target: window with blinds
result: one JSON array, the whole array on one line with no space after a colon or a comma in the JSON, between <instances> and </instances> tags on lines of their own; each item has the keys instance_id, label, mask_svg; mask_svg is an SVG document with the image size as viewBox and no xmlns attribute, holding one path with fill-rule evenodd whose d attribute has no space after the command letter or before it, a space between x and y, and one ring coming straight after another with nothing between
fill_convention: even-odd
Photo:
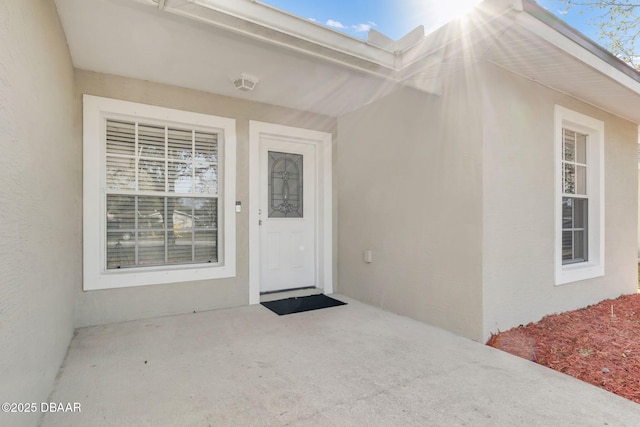
<instances>
[{"instance_id":1,"label":"window with blinds","mask_svg":"<svg viewBox=\"0 0 640 427\"><path fill-rule=\"evenodd\" d=\"M587 143L588 135L564 128L562 136L562 151L563 155L562 162L562 186L563 190L562 205L562 263L567 264L588 261L588 203L587 180Z\"/></svg>"},{"instance_id":2,"label":"window with blinds","mask_svg":"<svg viewBox=\"0 0 640 427\"><path fill-rule=\"evenodd\" d=\"M217 262L219 242L218 228L219 196L219 146L217 133L127 120L107 119L105 136L106 230L106 269L115 269L135 267Z\"/></svg>"},{"instance_id":3,"label":"window with blinds","mask_svg":"<svg viewBox=\"0 0 640 427\"><path fill-rule=\"evenodd\" d=\"M557 155L555 169L556 174L555 229L555 285L561 285L604 276L605 267L604 222L605 213L604 158L605 125L603 121L557 105L554 107L555 125L554 147Z\"/></svg>"}]
</instances>

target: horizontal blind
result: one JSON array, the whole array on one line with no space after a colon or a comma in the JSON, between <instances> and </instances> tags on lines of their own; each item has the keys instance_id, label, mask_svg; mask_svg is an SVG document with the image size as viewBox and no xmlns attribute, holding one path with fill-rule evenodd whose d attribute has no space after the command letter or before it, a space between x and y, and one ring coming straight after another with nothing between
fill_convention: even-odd
<instances>
[{"instance_id":1,"label":"horizontal blind","mask_svg":"<svg viewBox=\"0 0 640 427\"><path fill-rule=\"evenodd\" d=\"M563 190L562 205L562 264L568 264L588 261L588 219L587 166L587 135L563 127L562 142L562 186Z\"/></svg>"},{"instance_id":2,"label":"horizontal blind","mask_svg":"<svg viewBox=\"0 0 640 427\"><path fill-rule=\"evenodd\" d=\"M142 266L151 266L196 263L201 262L218 262L218 165L219 137L217 133L137 122L108 119L106 123L106 190L107 221L106 252L108 269Z\"/></svg>"}]
</instances>

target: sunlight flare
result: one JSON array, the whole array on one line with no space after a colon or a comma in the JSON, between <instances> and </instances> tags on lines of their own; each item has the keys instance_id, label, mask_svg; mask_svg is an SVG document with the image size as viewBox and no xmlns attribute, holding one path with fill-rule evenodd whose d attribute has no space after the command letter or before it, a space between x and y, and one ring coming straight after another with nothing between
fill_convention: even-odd
<instances>
[{"instance_id":1,"label":"sunlight flare","mask_svg":"<svg viewBox=\"0 0 640 427\"><path fill-rule=\"evenodd\" d=\"M412 21L419 20L421 24L425 25L427 33L447 23L457 19L462 19L477 5L483 0L410 0L403 3L403 15L405 15L406 19Z\"/></svg>"},{"instance_id":2,"label":"sunlight flare","mask_svg":"<svg viewBox=\"0 0 640 427\"><path fill-rule=\"evenodd\" d=\"M427 7L430 13L434 14L434 17L438 25L441 25L456 19L464 18L473 8L483 0L436 0L428 3Z\"/></svg>"}]
</instances>

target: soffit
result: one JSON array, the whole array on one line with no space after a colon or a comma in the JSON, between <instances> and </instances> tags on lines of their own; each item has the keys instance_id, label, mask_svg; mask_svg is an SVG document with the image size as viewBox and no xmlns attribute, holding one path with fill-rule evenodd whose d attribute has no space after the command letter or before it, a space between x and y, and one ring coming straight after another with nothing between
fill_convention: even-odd
<instances>
[{"instance_id":1,"label":"soffit","mask_svg":"<svg viewBox=\"0 0 640 427\"><path fill-rule=\"evenodd\" d=\"M535 17L526 11L508 11L492 16L478 14L470 19L477 20L465 29L455 22L447 25L428 37L421 48L429 47L429 55L418 55L419 60L399 72L400 79L416 87L429 87L434 82L456 72L472 73L481 61L488 61L512 72L636 123L640 123L640 75L570 27L558 21L553 24L563 26L557 29L547 25L551 14L529 3L527 10L535 9Z\"/></svg>"},{"instance_id":2,"label":"soffit","mask_svg":"<svg viewBox=\"0 0 640 427\"><path fill-rule=\"evenodd\" d=\"M335 60L322 59L322 47L314 49L321 54L315 56L304 52L308 41L298 40L299 51L278 44L247 37L236 32L193 19L159 10L153 3L130 0L55 0L75 68L145 80L328 115L336 117L353 110L393 91L397 83L385 76L390 70L369 60L351 57L341 59L339 51ZM232 80L243 71L258 78L260 82L253 92L241 92L233 89Z\"/></svg>"},{"instance_id":3,"label":"soffit","mask_svg":"<svg viewBox=\"0 0 640 427\"><path fill-rule=\"evenodd\" d=\"M485 52L485 59L503 68L551 88L569 95L636 123L640 123L640 94L621 83L620 79L625 80L625 76L611 67L599 68L589 65L595 59L587 51L575 50L585 56L581 59L568 53L552 43L532 33L521 25L513 25L504 31ZM628 85L640 87L637 82L629 81ZM614 79L610 74L617 74Z\"/></svg>"}]
</instances>

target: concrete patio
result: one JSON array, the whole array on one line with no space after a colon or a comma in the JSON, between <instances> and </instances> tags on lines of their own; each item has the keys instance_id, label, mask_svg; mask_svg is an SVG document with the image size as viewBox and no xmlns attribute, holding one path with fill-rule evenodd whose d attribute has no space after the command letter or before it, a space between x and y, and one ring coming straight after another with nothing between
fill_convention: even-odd
<instances>
[{"instance_id":1,"label":"concrete patio","mask_svg":"<svg viewBox=\"0 0 640 427\"><path fill-rule=\"evenodd\" d=\"M42 426L311 426L315 425L392 426L567 426L628 426L640 424L640 405L546 368L430 326L338 295L349 305L280 317L259 305L78 329L49 400L58 403L81 403L81 413L46 413L41 420Z\"/></svg>"}]
</instances>

